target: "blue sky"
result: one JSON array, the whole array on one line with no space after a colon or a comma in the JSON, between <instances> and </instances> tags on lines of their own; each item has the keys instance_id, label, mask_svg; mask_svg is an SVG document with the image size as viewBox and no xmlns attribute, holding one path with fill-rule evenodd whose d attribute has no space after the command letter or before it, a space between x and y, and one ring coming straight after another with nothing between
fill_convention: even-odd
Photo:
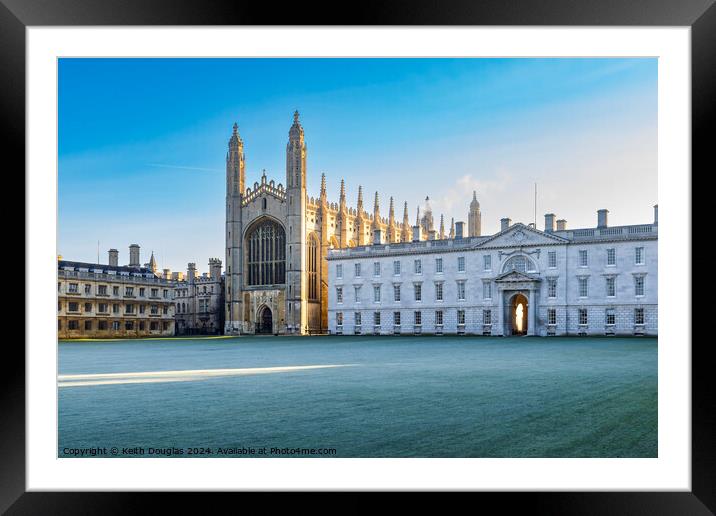
<instances>
[{"instance_id":1,"label":"blue sky","mask_svg":"<svg viewBox=\"0 0 716 516\"><path fill-rule=\"evenodd\" d=\"M191 260L204 272L210 257L224 258L225 151L235 120L245 144L248 186L259 179L263 168L275 181L285 183L285 147L294 109L298 109L307 136L309 195L317 195L322 171L326 173L329 199L337 201L340 179L345 178L350 206L354 204L361 183L369 212L375 191L380 191L382 213L387 216L388 198L393 195L401 218L403 202L407 200L412 222L417 205L429 194L435 215L464 221L474 189L482 206L483 234L497 232L502 216L527 223L534 220L534 182L538 183L537 225L542 228L544 213L553 212L572 228L595 226L597 208L608 208L612 225L650 222L657 197L657 59L61 59L59 63L59 254L70 260L95 261L99 239L101 262L111 246L120 250L120 263L128 261L127 245L137 242L142 248L142 262L154 250L160 266L182 271Z\"/></svg>"}]
</instances>

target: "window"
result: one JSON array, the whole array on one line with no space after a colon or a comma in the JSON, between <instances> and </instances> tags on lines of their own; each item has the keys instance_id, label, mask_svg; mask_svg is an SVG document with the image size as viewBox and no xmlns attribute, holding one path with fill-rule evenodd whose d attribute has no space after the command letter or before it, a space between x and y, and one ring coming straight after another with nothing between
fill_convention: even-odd
<instances>
[{"instance_id":1,"label":"window","mask_svg":"<svg viewBox=\"0 0 716 516\"><path fill-rule=\"evenodd\" d=\"M139 296L141 297L145 297L145 290L147 290L143 287L140 287L139 290Z\"/></svg>"},{"instance_id":2,"label":"window","mask_svg":"<svg viewBox=\"0 0 716 516\"><path fill-rule=\"evenodd\" d=\"M457 299L460 300L465 300L465 282L463 281L458 281L457 284Z\"/></svg>"},{"instance_id":3,"label":"window","mask_svg":"<svg viewBox=\"0 0 716 516\"><path fill-rule=\"evenodd\" d=\"M100 295L107 295L107 286L105 285L99 285L98 288L97 294Z\"/></svg>"},{"instance_id":4,"label":"window","mask_svg":"<svg viewBox=\"0 0 716 516\"><path fill-rule=\"evenodd\" d=\"M248 285L268 285L285 283L285 231L279 224L271 220L264 219L248 231L246 238L246 257L248 277ZM310 271L311 259L311 242L309 238L308 247L308 265Z\"/></svg>"},{"instance_id":5,"label":"window","mask_svg":"<svg viewBox=\"0 0 716 516\"><path fill-rule=\"evenodd\" d=\"M457 322L458 326L464 326L465 324L465 310L458 310L457 313Z\"/></svg>"},{"instance_id":6,"label":"window","mask_svg":"<svg viewBox=\"0 0 716 516\"><path fill-rule=\"evenodd\" d=\"M68 305L68 311L73 312L78 312L79 310L79 304L76 302L69 302Z\"/></svg>"},{"instance_id":7,"label":"window","mask_svg":"<svg viewBox=\"0 0 716 516\"><path fill-rule=\"evenodd\" d=\"M616 264L616 249L614 248L610 248L608 249L607 250L607 266L615 266Z\"/></svg>"},{"instance_id":8,"label":"window","mask_svg":"<svg viewBox=\"0 0 716 516\"><path fill-rule=\"evenodd\" d=\"M150 330L154 331L158 330L159 326L157 321L152 321L150 324Z\"/></svg>"},{"instance_id":9,"label":"window","mask_svg":"<svg viewBox=\"0 0 716 516\"><path fill-rule=\"evenodd\" d=\"M435 266L436 273L443 273L443 259L441 258L436 258L435 263L436 263Z\"/></svg>"},{"instance_id":10,"label":"window","mask_svg":"<svg viewBox=\"0 0 716 516\"><path fill-rule=\"evenodd\" d=\"M643 265L644 263L644 248L642 247L639 247L635 248L635 264L638 265Z\"/></svg>"},{"instance_id":11,"label":"window","mask_svg":"<svg viewBox=\"0 0 716 516\"><path fill-rule=\"evenodd\" d=\"M113 303L112 308L113 313L118 314L120 310L120 305L118 304L114 304Z\"/></svg>"},{"instance_id":12,"label":"window","mask_svg":"<svg viewBox=\"0 0 716 516\"><path fill-rule=\"evenodd\" d=\"M644 309L642 308L636 308L634 312L635 322L636 325L644 325L645 323L645 318Z\"/></svg>"},{"instance_id":13,"label":"window","mask_svg":"<svg viewBox=\"0 0 716 516\"><path fill-rule=\"evenodd\" d=\"M75 330L79 329L79 322L75 320L69 320L68 323L68 329L71 330Z\"/></svg>"},{"instance_id":14,"label":"window","mask_svg":"<svg viewBox=\"0 0 716 516\"><path fill-rule=\"evenodd\" d=\"M380 262L374 262L374 275L375 277L379 277L381 275L381 271Z\"/></svg>"},{"instance_id":15,"label":"window","mask_svg":"<svg viewBox=\"0 0 716 516\"><path fill-rule=\"evenodd\" d=\"M62 321L60 320L58 320L58 330L61 330L62 328Z\"/></svg>"},{"instance_id":16,"label":"window","mask_svg":"<svg viewBox=\"0 0 716 516\"><path fill-rule=\"evenodd\" d=\"M125 296L133 296L133 287L125 287Z\"/></svg>"},{"instance_id":17,"label":"window","mask_svg":"<svg viewBox=\"0 0 716 516\"><path fill-rule=\"evenodd\" d=\"M341 287L336 287L336 299L338 304L343 303L343 288Z\"/></svg>"},{"instance_id":18,"label":"window","mask_svg":"<svg viewBox=\"0 0 716 516\"><path fill-rule=\"evenodd\" d=\"M398 283L398 285L394 285L394 301L396 302L400 302L401 300L401 287Z\"/></svg>"},{"instance_id":19,"label":"window","mask_svg":"<svg viewBox=\"0 0 716 516\"><path fill-rule=\"evenodd\" d=\"M587 313L587 309L579 309L578 312L578 321L579 325L586 325L588 324Z\"/></svg>"},{"instance_id":20,"label":"window","mask_svg":"<svg viewBox=\"0 0 716 516\"><path fill-rule=\"evenodd\" d=\"M113 286L112 293L113 296L119 296L119 286ZM119 329L118 327L117 329Z\"/></svg>"},{"instance_id":21,"label":"window","mask_svg":"<svg viewBox=\"0 0 716 516\"><path fill-rule=\"evenodd\" d=\"M88 320L84 322L84 330L87 331L91 331L92 329L92 321L90 320Z\"/></svg>"},{"instance_id":22,"label":"window","mask_svg":"<svg viewBox=\"0 0 716 516\"><path fill-rule=\"evenodd\" d=\"M360 326L361 324L361 312L354 312L354 325L356 326Z\"/></svg>"},{"instance_id":23,"label":"window","mask_svg":"<svg viewBox=\"0 0 716 516\"><path fill-rule=\"evenodd\" d=\"M84 306L84 311L87 312L91 312L92 310L92 303L85 303Z\"/></svg>"},{"instance_id":24,"label":"window","mask_svg":"<svg viewBox=\"0 0 716 516\"><path fill-rule=\"evenodd\" d=\"M98 320L98 330L101 330L106 331L108 326L107 323L108 322L104 320L100 320L99 322Z\"/></svg>"},{"instance_id":25,"label":"window","mask_svg":"<svg viewBox=\"0 0 716 516\"><path fill-rule=\"evenodd\" d=\"M588 265L588 254L587 250L579 250L579 266L582 267L587 267Z\"/></svg>"},{"instance_id":26,"label":"window","mask_svg":"<svg viewBox=\"0 0 716 516\"><path fill-rule=\"evenodd\" d=\"M58 292L61 292L61 284L62 283L58 282Z\"/></svg>"},{"instance_id":27,"label":"window","mask_svg":"<svg viewBox=\"0 0 716 516\"><path fill-rule=\"evenodd\" d=\"M605 321L606 325L611 326L615 325L615 313L614 309L607 309L605 315Z\"/></svg>"},{"instance_id":28,"label":"window","mask_svg":"<svg viewBox=\"0 0 716 516\"><path fill-rule=\"evenodd\" d=\"M491 255L487 255L483 256L483 267L485 271L490 271L492 267L491 266Z\"/></svg>"},{"instance_id":29,"label":"window","mask_svg":"<svg viewBox=\"0 0 716 516\"><path fill-rule=\"evenodd\" d=\"M414 300L417 301L421 301L422 296L421 289L421 285L420 283L416 283L415 285L414 283Z\"/></svg>"},{"instance_id":30,"label":"window","mask_svg":"<svg viewBox=\"0 0 716 516\"><path fill-rule=\"evenodd\" d=\"M139 329L140 331L144 331L145 329L145 323L144 321L140 321L139 324Z\"/></svg>"},{"instance_id":31,"label":"window","mask_svg":"<svg viewBox=\"0 0 716 516\"><path fill-rule=\"evenodd\" d=\"M200 309L201 312L207 312L208 302L207 298L199 301L203 301L203 304L199 303L201 304ZM165 315L169 314L168 313L168 305L164 305L162 308L162 313Z\"/></svg>"},{"instance_id":32,"label":"window","mask_svg":"<svg viewBox=\"0 0 716 516\"><path fill-rule=\"evenodd\" d=\"M421 312L419 311L415 311L414 314L414 324L416 325L420 325L422 324L421 317Z\"/></svg>"},{"instance_id":33,"label":"window","mask_svg":"<svg viewBox=\"0 0 716 516\"><path fill-rule=\"evenodd\" d=\"M69 287L68 290L69 293L77 293L78 291L78 284L76 283L71 283L67 286Z\"/></svg>"},{"instance_id":34,"label":"window","mask_svg":"<svg viewBox=\"0 0 716 516\"><path fill-rule=\"evenodd\" d=\"M380 285L376 285L375 287L374 285L374 302L379 303L381 300L381 287Z\"/></svg>"},{"instance_id":35,"label":"window","mask_svg":"<svg viewBox=\"0 0 716 516\"><path fill-rule=\"evenodd\" d=\"M158 315L158 305L150 305L150 314L154 315Z\"/></svg>"},{"instance_id":36,"label":"window","mask_svg":"<svg viewBox=\"0 0 716 516\"><path fill-rule=\"evenodd\" d=\"M616 294L615 281L617 280L613 277L607 277L606 280L606 293L607 297L614 297Z\"/></svg>"},{"instance_id":37,"label":"window","mask_svg":"<svg viewBox=\"0 0 716 516\"><path fill-rule=\"evenodd\" d=\"M354 289L354 299L355 303L360 303L360 292L361 286L355 286Z\"/></svg>"},{"instance_id":38,"label":"window","mask_svg":"<svg viewBox=\"0 0 716 516\"><path fill-rule=\"evenodd\" d=\"M140 314L144 314L145 312L145 305L141 304L139 306L139 312Z\"/></svg>"},{"instance_id":39,"label":"window","mask_svg":"<svg viewBox=\"0 0 716 516\"><path fill-rule=\"evenodd\" d=\"M643 296L644 294L644 277L642 276L635 276L634 281L635 279L635 295L638 296Z\"/></svg>"},{"instance_id":40,"label":"window","mask_svg":"<svg viewBox=\"0 0 716 516\"><path fill-rule=\"evenodd\" d=\"M557 296L557 279L555 278L548 278L547 282L548 292L548 298L556 298Z\"/></svg>"},{"instance_id":41,"label":"window","mask_svg":"<svg viewBox=\"0 0 716 516\"><path fill-rule=\"evenodd\" d=\"M414 270L415 274L422 274L422 263L420 259L414 261Z\"/></svg>"},{"instance_id":42,"label":"window","mask_svg":"<svg viewBox=\"0 0 716 516\"><path fill-rule=\"evenodd\" d=\"M556 251L549 251L548 254L548 267L551 268L556 268L557 266Z\"/></svg>"},{"instance_id":43,"label":"window","mask_svg":"<svg viewBox=\"0 0 716 516\"><path fill-rule=\"evenodd\" d=\"M436 301L442 301L443 299L443 284L442 282L439 282L435 283L435 297Z\"/></svg>"},{"instance_id":44,"label":"window","mask_svg":"<svg viewBox=\"0 0 716 516\"><path fill-rule=\"evenodd\" d=\"M394 261L393 264L393 272L396 276L400 275L401 271L401 265L400 261Z\"/></svg>"},{"instance_id":45,"label":"window","mask_svg":"<svg viewBox=\"0 0 716 516\"><path fill-rule=\"evenodd\" d=\"M506 261L503 268L503 272L507 272L513 270L520 272L536 272L536 268L530 259L525 256L514 256Z\"/></svg>"},{"instance_id":46,"label":"window","mask_svg":"<svg viewBox=\"0 0 716 516\"><path fill-rule=\"evenodd\" d=\"M465 257L461 257L458 257L458 272L465 272Z\"/></svg>"},{"instance_id":47,"label":"window","mask_svg":"<svg viewBox=\"0 0 716 516\"><path fill-rule=\"evenodd\" d=\"M98 312L101 313L108 313L108 304L104 303L100 303L98 306Z\"/></svg>"},{"instance_id":48,"label":"window","mask_svg":"<svg viewBox=\"0 0 716 516\"><path fill-rule=\"evenodd\" d=\"M443 311L438 309L435 313L435 325L438 326L442 326L443 324Z\"/></svg>"},{"instance_id":49,"label":"window","mask_svg":"<svg viewBox=\"0 0 716 516\"><path fill-rule=\"evenodd\" d=\"M401 324L401 313L399 312L395 312L393 313L393 317L394 325L396 326L400 326Z\"/></svg>"},{"instance_id":50,"label":"window","mask_svg":"<svg viewBox=\"0 0 716 516\"><path fill-rule=\"evenodd\" d=\"M578 277L579 291L579 297L588 297L588 278L586 277L580 277L579 279Z\"/></svg>"},{"instance_id":51,"label":"window","mask_svg":"<svg viewBox=\"0 0 716 516\"><path fill-rule=\"evenodd\" d=\"M374 326L380 326L381 322L380 312L376 311L373 315L374 315Z\"/></svg>"},{"instance_id":52,"label":"window","mask_svg":"<svg viewBox=\"0 0 716 516\"><path fill-rule=\"evenodd\" d=\"M84 293L87 294L91 294L91 284L85 284L84 287Z\"/></svg>"},{"instance_id":53,"label":"window","mask_svg":"<svg viewBox=\"0 0 716 516\"><path fill-rule=\"evenodd\" d=\"M125 305L125 313L128 314L133 314L134 312L134 305L130 303L130 304Z\"/></svg>"},{"instance_id":54,"label":"window","mask_svg":"<svg viewBox=\"0 0 716 516\"><path fill-rule=\"evenodd\" d=\"M483 324L488 325L492 324L491 315L491 310L487 309L489 310L483 310Z\"/></svg>"},{"instance_id":55,"label":"window","mask_svg":"<svg viewBox=\"0 0 716 516\"><path fill-rule=\"evenodd\" d=\"M489 281L483 281L483 299L491 299L491 295L492 291L491 286L491 282Z\"/></svg>"},{"instance_id":56,"label":"window","mask_svg":"<svg viewBox=\"0 0 716 516\"><path fill-rule=\"evenodd\" d=\"M112 330L117 331L120 329L120 321L113 321L112 324ZM156 324L155 322L154 324Z\"/></svg>"},{"instance_id":57,"label":"window","mask_svg":"<svg viewBox=\"0 0 716 516\"><path fill-rule=\"evenodd\" d=\"M342 264L338 264L337 266L336 264L336 277L342 279L343 277L343 266Z\"/></svg>"},{"instance_id":58,"label":"window","mask_svg":"<svg viewBox=\"0 0 716 516\"><path fill-rule=\"evenodd\" d=\"M125 324L125 330L133 330L134 326L134 322L132 321L126 321Z\"/></svg>"},{"instance_id":59,"label":"window","mask_svg":"<svg viewBox=\"0 0 716 516\"><path fill-rule=\"evenodd\" d=\"M556 325L556 309L552 308L551 308L549 309L548 310L548 324L551 325Z\"/></svg>"},{"instance_id":60,"label":"window","mask_svg":"<svg viewBox=\"0 0 716 516\"><path fill-rule=\"evenodd\" d=\"M307 254L307 269L308 291L308 300L318 300L319 295L318 288L318 242L315 234L311 234L308 239Z\"/></svg>"},{"instance_id":61,"label":"window","mask_svg":"<svg viewBox=\"0 0 716 516\"><path fill-rule=\"evenodd\" d=\"M167 297L168 299L169 293L168 289L164 289L163 292L163 296L166 300ZM204 285L203 289L203 292L206 293L206 287Z\"/></svg>"},{"instance_id":62,"label":"window","mask_svg":"<svg viewBox=\"0 0 716 516\"><path fill-rule=\"evenodd\" d=\"M360 263L356 263L354 266L355 277L357 278L361 277L361 265Z\"/></svg>"},{"instance_id":63,"label":"window","mask_svg":"<svg viewBox=\"0 0 716 516\"><path fill-rule=\"evenodd\" d=\"M336 315L336 325L338 326L342 326L343 324L343 313L341 312L337 312Z\"/></svg>"}]
</instances>

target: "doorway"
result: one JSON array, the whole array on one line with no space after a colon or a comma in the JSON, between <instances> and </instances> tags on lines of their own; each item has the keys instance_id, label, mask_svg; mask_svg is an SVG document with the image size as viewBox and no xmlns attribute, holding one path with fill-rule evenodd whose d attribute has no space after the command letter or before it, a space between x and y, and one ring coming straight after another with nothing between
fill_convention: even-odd
<instances>
[{"instance_id":1,"label":"doorway","mask_svg":"<svg viewBox=\"0 0 716 516\"><path fill-rule=\"evenodd\" d=\"M526 335L528 327L528 299L522 294L517 294L512 298L511 305L511 335Z\"/></svg>"},{"instance_id":2,"label":"doorway","mask_svg":"<svg viewBox=\"0 0 716 516\"><path fill-rule=\"evenodd\" d=\"M259 315L257 323L257 333L265 334L269 334L273 333L272 313L269 307L265 306L259 311Z\"/></svg>"}]
</instances>

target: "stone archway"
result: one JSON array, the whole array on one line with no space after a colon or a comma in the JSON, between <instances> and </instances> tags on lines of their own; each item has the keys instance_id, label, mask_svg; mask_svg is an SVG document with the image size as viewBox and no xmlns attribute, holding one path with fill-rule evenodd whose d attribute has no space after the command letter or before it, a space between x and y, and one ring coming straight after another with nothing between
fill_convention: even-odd
<instances>
[{"instance_id":1,"label":"stone archway","mask_svg":"<svg viewBox=\"0 0 716 516\"><path fill-rule=\"evenodd\" d=\"M529 303L527 297L521 293L517 293L512 298L510 304L510 310L511 332L512 335L526 335L528 331L528 317Z\"/></svg>"},{"instance_id":2,"label":"stone archway","mask_svg":"<svg viewBox=\"0 0 716 516\"><path fill-rule=\"evenodd\" d=\"M256 327L256 333L263 334L273 334L273 315L271 309L265 305L259 309L257 318Z\"/></svg>"}]
</instances>

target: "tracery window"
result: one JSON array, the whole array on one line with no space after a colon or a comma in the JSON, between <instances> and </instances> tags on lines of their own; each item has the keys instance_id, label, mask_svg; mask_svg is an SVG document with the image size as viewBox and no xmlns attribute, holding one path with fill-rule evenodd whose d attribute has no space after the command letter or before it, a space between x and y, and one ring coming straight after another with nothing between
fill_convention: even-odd
<instances>
[{"instance_id":1,"label":"tracery window","mask_svg":"<svg viewBox=\"0 0 716 516\"><path fill-rule=\"evenodd\" d=\"M284 229L277 223L271 220L264 220L255 226L246 236L248 286L285 284L285 245L286 241Z\"/></svg>"},{"instance_id":2,"label":"tracery window","mask_svg":"<svg viewBox=\"0 0 716 516\"><path fill-rule=\"evenodd\" d=\"M307 251L307 263L308 285L308 296L309 300L318 300L318 277L317 273L318 253L318 243L316 238L313 234L309 236Z\"/></svg>"}]
</instances>

